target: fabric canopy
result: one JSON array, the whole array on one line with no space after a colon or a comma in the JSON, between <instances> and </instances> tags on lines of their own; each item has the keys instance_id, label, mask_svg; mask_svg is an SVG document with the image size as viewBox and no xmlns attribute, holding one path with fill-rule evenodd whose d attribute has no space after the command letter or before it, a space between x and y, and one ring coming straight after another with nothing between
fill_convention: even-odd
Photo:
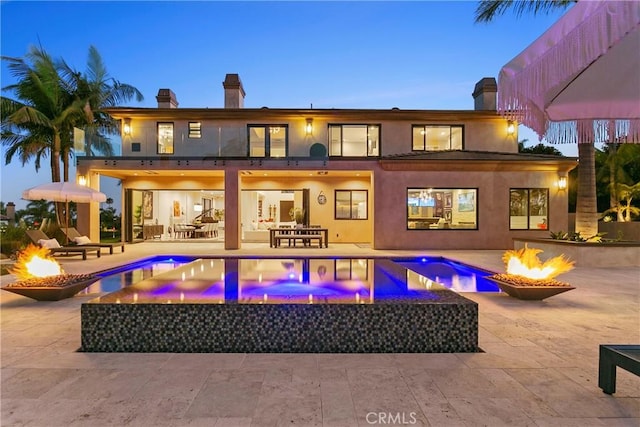
<instances>
[{"instance_id":1,"label":"fabric canopy","mask_svg":"<svg viewBox=\"0 0 640 427\"><path fill-rule=\"evenodd\" d=\"M602 142L620 140L627 142L640 142L640 1L579 1L538 39L501 69L498 81L498 109L500 113L529 127L552 143L573 142Z\"/></svg>"},{"instance_id":2,"label":"fabric canopy","mask_svg":"<svg viewBox=\"0 0 640 427\"><path fill-rule=\"evenodd\" d=\"M85 186L70 182L54 182L50 183L44 184L23 191L22 198L28 200L47 200L55 202L65 202L65 227L67 231L65 238L68 244L69 212L69 202L81 203L100 202L105 202L107 198L105 194Z\"/></svg>"},{"instance_id":3,"label":"fabric canopy","mask_svg":"<svg viewBox=\"0 0 640 427\"><path fill-rule=\"evenodd\" d=\"M105 202L107 197L104 193L92 189L88 187L69 182L53 182L30 188L22 193L22 198L28 200L47 200L57 202L74 202L78 203L101 202Z\"/></svg>"}]
</instances>

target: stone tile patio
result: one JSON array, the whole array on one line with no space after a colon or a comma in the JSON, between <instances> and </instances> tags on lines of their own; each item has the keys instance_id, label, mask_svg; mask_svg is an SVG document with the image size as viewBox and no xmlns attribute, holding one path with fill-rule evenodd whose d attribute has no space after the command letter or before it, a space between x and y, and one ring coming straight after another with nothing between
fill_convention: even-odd
<instances>
[{"instance_id":1,"label":"stone tile patio","mask_svg":"<svg viewBox=\"0 0 640 427\"><path fill-rule=\"evenodd\" d=\"M598 347L599 343L640 344L640 268L578 268L560 277L578 288L541 302L516 300L503 294L465 294L480 305L480 354L126 354L80 353L80 304L94 296L80 296L57 302L39 302L0 290L1 342L1 426L10 426L318 426L423 425L432 426L640 426L640 378L619 369L617 392L609 397L597 387ZM159 253L258 255L275 253L268 245L250 244L238 251L224 251L221 244L144 243L127 246L126 252L88 259L61 258L61 262L68 273L93 272ZM413 255L415 251L376 251L351 245L333 245L328 249L277 249L276 254L351 255ZM428 251L495 271L502 271L501 251ZM2 285L13 279L9 276L2 276Z\"/></svg>"}]
</instances>

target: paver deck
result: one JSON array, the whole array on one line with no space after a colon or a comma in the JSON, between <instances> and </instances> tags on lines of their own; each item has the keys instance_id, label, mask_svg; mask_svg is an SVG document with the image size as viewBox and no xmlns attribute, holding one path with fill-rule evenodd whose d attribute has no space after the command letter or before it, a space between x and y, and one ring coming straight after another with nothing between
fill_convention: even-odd
<instances>
[{"instance_id":1,"label":"paver deck","mask_svg":"<svg viewBox=\"0 0 640 427\"><path fill-rule=\"evenodd\" d=\"M484 353L424 354L266 354L80 353L80 304L96 295L82 296L55 302L38 302L0 290L1 342L1 426L14 426L273 426L277 425L322 426L417 425L436 426L640 426L640 378L623 370L618 371L615 396L604 394L598 386L598 355L600 343L640 343L640 268L590 268L580 267L559 277L577 289L542 301L521 301L502 294L464 294L479 304L480 346ZM226 254L221 244L179 244L151 242L127 246L127 251L95 260L65 259L61 262L68 273L91 272L159 253ZM331 244L330 255L441 255L495 271L503 271L500 251L374 251L352 245ZM246 244L232 255L274 254L267 244ZM324 249L303 249L310 254L328 254ZM1 277L3 285L12 279L9 275ZM287 249L279 248L278 256L286 256ZM300 248L291 250L301 256Z\"/></svg>"}]
</instances>

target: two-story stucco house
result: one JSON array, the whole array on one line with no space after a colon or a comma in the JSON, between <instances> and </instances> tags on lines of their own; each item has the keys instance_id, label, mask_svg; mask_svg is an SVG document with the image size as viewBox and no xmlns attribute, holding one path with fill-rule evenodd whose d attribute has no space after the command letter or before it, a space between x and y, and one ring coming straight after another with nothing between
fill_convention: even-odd
<instances>
[{"instance_id":1,"label":"two-story stucco house","mask_svg":"<svg viewBox=\"0 0 640 427\"><path fill-rule=\"evenodd\" d=\"M480 79L473 92L474 110L457 111L381 109L295 109L243 108L245 91L238 74L228 74L224 82L224 108L179 108L175 93L163 88L157 94L158 108L112 108L107 111L122 123L122 155L113 157L77 157L77 173L98 190L100 174L122 180L123 235L128 242L144 238L180 239L197 237L194 233L182 233L183 225L203 219L217 221L217 233L204 233L200 236L223 241L226 249L237 249L245 242L268 242L268 228L293 221L296 211L302 212L303 222L328 228L329 242L368 244L375 249L510 249L514 237L547 237L550 229L566 229L568 217L567 172L576 166L575 158L518 154L516 126L496 114L496 84L493 78ZM99 230L99 206L79 205L79 228L96 240Z\"/></svg>"}]
</instances>

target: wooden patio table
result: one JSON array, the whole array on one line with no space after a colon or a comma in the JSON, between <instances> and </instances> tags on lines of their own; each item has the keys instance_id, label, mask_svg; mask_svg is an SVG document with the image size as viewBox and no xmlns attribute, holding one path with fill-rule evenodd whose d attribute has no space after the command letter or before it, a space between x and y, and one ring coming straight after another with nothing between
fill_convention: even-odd
<instances>
[{"instance_id":1,"label":"wooden patio table","mask_svg":"<svg viewBox=\"0 0 640 427\"><path fill-rule=\"evenodd\" d=\"M282 240L293 240L293 244L295 247L298 239L304 244L305 240L319 240L319 246L322 247L328 248L328 228L317 228L313 227L309 228L297 228L294 227L290 228L270 228L270 247L279 247Z\"/></svg>"}]
</instances>

